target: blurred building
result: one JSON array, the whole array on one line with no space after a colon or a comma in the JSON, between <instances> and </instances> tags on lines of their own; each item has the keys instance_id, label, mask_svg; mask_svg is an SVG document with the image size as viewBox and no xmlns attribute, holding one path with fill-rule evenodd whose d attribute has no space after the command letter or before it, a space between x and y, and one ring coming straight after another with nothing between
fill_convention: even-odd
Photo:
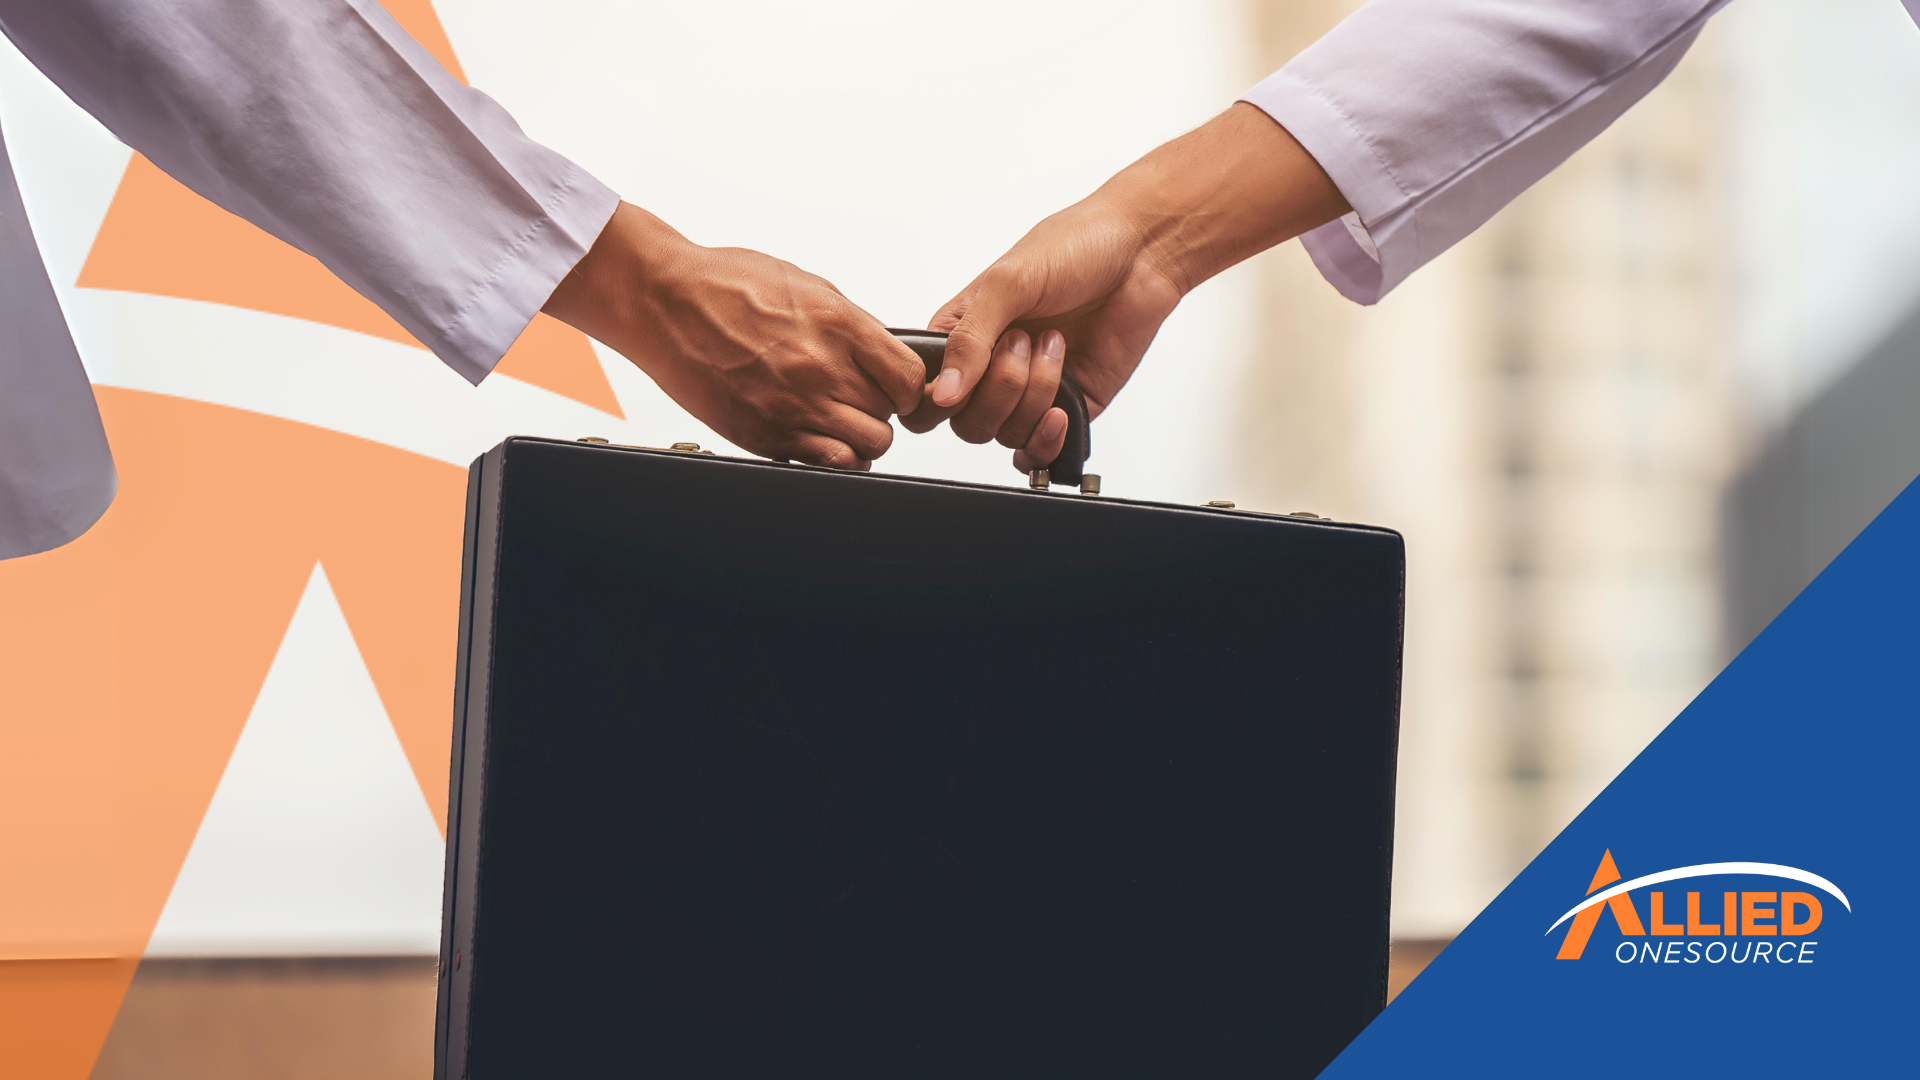
<instances>
[{"instance_id":1,"label":"blurred building","mask_svg":"<svg viewBox=\"0 0 1920 1080\"><path fill-rule=\"evenodd\" d=\"M1719 667L1720 618L1716 504L1737 452L1726 350L1719 81L1710 37L1656 93L1487 227L1370 310L1348 304L1323 283L1296 243L1265 256L1263 348L1249 369L1240 426L1243 504L1389 524L1408 536L1409 574L1394 917L1397 937L1445 937L1457 931L1701 689ZM1264 1L1256 9L1264 67L1276 67L1357 4Z\"/></svg>"},{"instance_id":2,"label":"blurred building","mask_svg":"<svg viewBox=\"0 0 1920 1080\"><path fill-rule=\"evenodd\" d=\"M1730 91L1742 106L1731 117L1730 201L1740 227L1729 235L1737 266L1734 295L1736 368L1751 422L1751 451L1725 498L1726 654L1742 648L1920 472L1920 428L1911 419L1920 407L1920 202L1911 197L1920 164L1920 30L1896 4L1851 0L1805 6L1792 0L1742 0L1723 19L1731 65Z\"/></svg>"}]
</instances>

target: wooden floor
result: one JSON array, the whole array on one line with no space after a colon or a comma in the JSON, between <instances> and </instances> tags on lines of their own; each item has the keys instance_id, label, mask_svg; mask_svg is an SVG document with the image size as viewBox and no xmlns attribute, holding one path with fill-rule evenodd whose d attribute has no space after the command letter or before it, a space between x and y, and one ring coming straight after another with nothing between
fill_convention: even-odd
<instances>
[{"instance_id":1,"label":"wooden floor","mask_svg":"<svg viewBox=\"0 0 1920 1080\"><path fill-rule=\"evenodd\" d=\"M1388 989L1388 999L1389 1003L1431 962L1448 943L1449 939L1400 939L1392 942L1389 968Z\"/></svg>"},{"instance_id":2,"label":"wooden floor","mask_svg":"<svg viewBox=\"0 0 1920 1080\"><path fill-rule=\"evenodd\" d=\"M436 968L431 958L148 960L141 964L92 1075L92 1080L427 1080L431 1077ZM1389 974L1389 997L1396 995L1446 944L1437 940L1395 941Z\"/></svg>"}]
</instances>

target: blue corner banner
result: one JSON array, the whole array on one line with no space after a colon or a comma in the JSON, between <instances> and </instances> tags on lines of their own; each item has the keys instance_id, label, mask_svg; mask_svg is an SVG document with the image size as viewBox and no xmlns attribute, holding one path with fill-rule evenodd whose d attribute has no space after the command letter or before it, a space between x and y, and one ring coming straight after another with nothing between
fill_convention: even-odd
<instances>
[{"instance_id":1,"label":"blue corner banner","mask_svg":"<svg viewBox=\"0 0 1920 1080\"><path fill-rule=\"evenodd\" d=\"M1321 1076L1329 1078L1418 1075L1463 1076L1915 1076L1915 1020L1920 980L1913 928L1920 915L1915 824L1920 765L1920 481L1889 507L1473 921Z\"/></svg>"}]
</instances>

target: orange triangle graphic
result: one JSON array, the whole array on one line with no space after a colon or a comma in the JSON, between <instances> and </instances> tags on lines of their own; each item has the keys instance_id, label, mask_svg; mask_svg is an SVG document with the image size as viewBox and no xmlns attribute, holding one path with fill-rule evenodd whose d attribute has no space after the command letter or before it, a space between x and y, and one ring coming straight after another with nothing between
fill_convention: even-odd
<instances>
[{"instance_id":1,"label":"orange triangle graphic","mask_svg":"<svg viewBox=\"0 0 1920 1080\"><path fill-rule=\"evenodd\" d=\"M1588 895L1605 886L1619 880L1621 876L1611 856L1610 848L1605 851L1587 891Z\"/></svg>"},{"instance_id":2,"label":"orange triangle graphic","mask_svg":"<svg viewBox=\"0 0 1920 1080\"><path fill-rule=\"evenodd\" d=\"M119 468L120 492L102 520L81 539L52 552L0 564L0 801L0 1067L0 1076L86 1080L269 669L315 561L325 566L353 636L429 806L444 831L466 477L459 467L316 427L180 398L102 387L96 393Z\"/></svg>"},{"instance_id":3,"label":"orange triangle graphic","mask_svg":"<svg viewBox=\"0 0 1920 1080\"><path fill-rule=\"evenodd\" d=\"M140 156L135 154L114 197L77 282L80 287L125 291L208 302L307 320L410 345L419 343L388 315L340 281L317 260L195 194ZM621 407L585 334L539 313L494 370L624 419ZM458 78L464 76L429 0L387 0L386 6L400 24Z\"/></svg>"}]
</instances>

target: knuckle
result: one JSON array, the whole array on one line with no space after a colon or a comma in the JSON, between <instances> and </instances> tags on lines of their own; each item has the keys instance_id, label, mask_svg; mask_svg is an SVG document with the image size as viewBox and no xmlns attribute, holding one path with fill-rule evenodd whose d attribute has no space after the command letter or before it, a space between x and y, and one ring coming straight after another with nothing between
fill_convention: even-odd
<instances>
[{"instance_id":1,"label":"knuckle","mask_svg":"<svg viewBox=\"0 0 1920 1080\"><path fill-rule=\"evenodd\" d=\"M981 380L979 392L996 397L1006 397L1017 401L1027 386L1027 373L1023 367L1012 363L995 362Z\"/></svg>"},{"instance_id":2,"label":"knuckle","mask_svg":"<svg viewBox=\"0 0 1920 1080\"><path fill-rule=\"evenodd\" d=\"M954 333L972 346L981 350L984 356L990 356L996 344L1000 331L980 321L970 321L959 326Z\"/></svg>"},{"instance_id":3,"label":"knuckle","mask_svg":"<svg viewBox=\"0 0 1920 1080\"><path fill-rule=\"evenodd\" d=\"M892 367L904 381L916 385L924 383L927 379L926 363L917 355L904 346L894 352Z\"/></svg>"},{"instance_id":4,"label":"knuckle","mask_svg":"<svg viewBox=\"0 0 1920 1080\"><path fill-rule=\"evenodd\" d=\"M843 304L832 294L823 290L816 290L806 298L801 307L801 315L810 323L832 329L838 327L844 318Z\"/></svg>"},{"instance_id":5,"label":"knuckle","mask_svg":"<svg viewBox=\"0 0 1920 1080\"><path fill-rule=\"evenodd\" d=\"M950 332L949 351L956 342L965 350L976 350L991 351L995 341L987 338L985 328L978 321L964 320Z\"/></svg>"},{"instance_id":6,"label":"knuckle","mask_svg":"<svg viewBox=\"0 0 1920 1080\"><path fill-rule=\"evenodd\" d=\"M850 417L848 422L830 434L853 449L861 458L870 460L883 454L891 443L893 432L891 424L880 422L852 422Z\"/></svg>"}]
</instances>

